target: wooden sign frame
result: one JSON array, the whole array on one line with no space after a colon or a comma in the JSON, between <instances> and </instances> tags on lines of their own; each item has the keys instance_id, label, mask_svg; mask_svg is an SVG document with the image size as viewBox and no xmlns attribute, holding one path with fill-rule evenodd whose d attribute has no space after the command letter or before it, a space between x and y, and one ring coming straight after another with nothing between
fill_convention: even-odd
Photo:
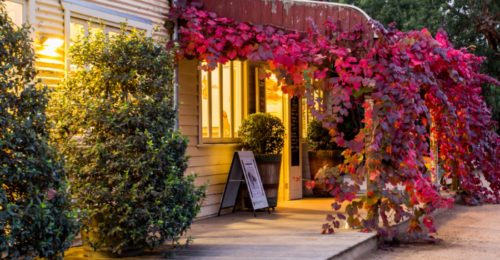
<instances>
[{"instance_id":1,"label":"wooden sign frame","mask_svg":"<svg viewBox=\"0 0 500 260\"><path fill-rule=\"evenodd\" d=\"M254 216L256 216L255 210L260 209L267 208L269 213L269 206L254 156L253 151L239 151L234 153L233 158L221 201L218 213L219 217L223 208L233 207L233 212L234 212L239 193L241 187L241 183L245 180L252 205Z\"/></svg>"}]
</instances>

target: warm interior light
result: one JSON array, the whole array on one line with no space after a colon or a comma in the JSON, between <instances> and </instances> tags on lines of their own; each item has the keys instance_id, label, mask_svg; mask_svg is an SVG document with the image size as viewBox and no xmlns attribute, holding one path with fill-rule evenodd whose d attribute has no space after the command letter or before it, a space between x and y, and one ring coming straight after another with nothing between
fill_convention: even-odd
<instances>
[{"instance_id":1,"label":"warm interior light","mask_svg":"<svg viewBox=\"0 0 500 260\"><path fill-rule=\"evenodd\" d=\"M52 48L56 49L62 46L64 42L62 39L56 38L49 38L45 40L43 44L44 47Z\"/></svg>"},{"instance_id":2,"label":"warm interior light","mask_svg":"<svg viewBox=\"0 0 500 260\"><path fill-rule=\"evenodd\" d=\"M39 54L52 57L60 57L61 55L55 51L59 48L64 44L64 40L57 38L47 38L43 43L43 49L37 53Z\"/></svg>"}]
</instances>

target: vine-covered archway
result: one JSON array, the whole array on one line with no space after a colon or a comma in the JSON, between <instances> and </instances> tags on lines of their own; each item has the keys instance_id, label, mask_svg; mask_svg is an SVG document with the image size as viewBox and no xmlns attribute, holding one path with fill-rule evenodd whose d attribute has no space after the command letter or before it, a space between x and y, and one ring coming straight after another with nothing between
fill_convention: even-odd
<instances>
[{"instance_id":1,"label":"vine-covered archway","mask_svg":"<svg viewBox=\"0 0 500 260\"><path fill-rule=\"evenodd\" d=\"M321 33L314 24L303 34L267 26L241 23L189 5L172 10L171 18L179 21L180 48L177 56L207 61L202 69L209 70L221 63L236 59L266 62L276 73L283 84L282 90L292 95L308 97L308 105L316 118L329 128L334 142L347 149L343 152L345 160L341 167L355 182L330 191L336 202L331 207L339 211L341 203L348 201L346 209L347 216L339 212L328 216L328 223L323 226L323 233L332 233L340 224L339 220L346 220L350 226L370 230L377 230L379 234L391 237L396 234L391 225L410 218L409 232L421 233L424 225L431 234L436 231L430 213L436 209L451 206L454 200L440 194L440 189L430 180L436 169L429 172L425 166L424 156L436 157L429 145L430 132L436 139L445 178L454 180L460 190L479 200L495 203L500 203L500 137L491 130L496 123L491 120L491 114L480 94L480 85L485 82L500 84L497 80L478 72L483 58L474 56L463 49L454 49L443 31L433 37L427 30L402 32L391 26L387 29L375 22L369 26L361 25L350 31L341 31L331 19L325 25L328 31ZM365 109L364 128L351 140L345 140L342 132L336 129L353 106L361 106ZM315 90L314 80L326 80L321 90L329 93L333 101L333 115L325 112L318 99L311 98ZM353 200L366 176L369 180L368 193L359 200ZM369 27L378 37L374 40L363 37ZM361 217L361 208L369 213Z\"/></svg>"}]
</instances>

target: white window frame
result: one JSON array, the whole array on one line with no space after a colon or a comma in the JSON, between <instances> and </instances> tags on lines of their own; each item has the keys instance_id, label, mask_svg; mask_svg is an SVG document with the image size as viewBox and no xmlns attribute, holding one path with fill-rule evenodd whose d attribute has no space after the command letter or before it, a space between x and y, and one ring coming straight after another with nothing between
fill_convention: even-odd
<instances>
[{"instance_id":1,"label":"white window frame","mask_svg":"<svg viewBox=\"0 0 500 260\"><path fill-rule=\"evenodd\" d=\"M36 4L36 0L7 0L4 2L10 2L19 3L23 5L23 24L27 23L31 24L29 35L31 39L34 39L35 33L35 20ZM34 45L32 41L33 47Z\"/></svg>"},{"instance_id":2,"label":"white window frame","mask_svg":"<svg viewBox=\"0 0 500 260\"><path fill-rule=\"evenodd\" d=\"M233 62L229 60L231 68L230 70L231 86L231 98L232 102L231 111L231 137L223 137L223 128L222 117L223 104L222 91L219 92L220 98L219 97L220 105L220 127L221 137L212 137L210 136L212 124L211 123L212 119L211 117L212 103L211 94L212 96L211 85L211 72L208 72L208 90L209 96L208 103L209 113L208 111L209 120L208 127L209 137L203 137L203 120L202 91L203 83L202 74L198 69L198 90L199 96L198 107L199 111L198 136L199 136L198 141L199 145L235 144L239 142L239 137L234 137L235 119L235 110L234 89L235 81L234 83ZM241 61L241 87L242 99L240 102L242 115L241 116L241 122L246 118L248 111L248 95L247 91L248 87L247 73L248 67L247 61ZM218 64L219 80L219 84L220 90L222 90L223 74L223 66L225 65Z\"/></svg>"},{"instance_id":3,"label":"white window frame","mask_svg":"<svg viewBox=\"0 0 500 260\"><path fill-rule=\"evenodd\" d=\"M79 0L63 0L61 4L64 10L65 50L65 62L66 74L70 71L69 51L70 43L70 25L72 18L92 22L101 23L106 26L106 25L120 28L120 23L125 22L127 23L128 27L146 31L147 36L152 36L154 28L153 22L151 20L130 14L118 11L94 4Z\"/></svg>"},{"instance_id":4,"label":"white window frame","mask_svg":"<svg viewBox=\"0 0 500 260\"><path fill-rule=\"evenodd\" d=\"M28 4L26 0L6 0L5 2L17 3L22 5L23 7L22 12L22 24L28 22L29 15Z\"/></svg>"}]
</instances>

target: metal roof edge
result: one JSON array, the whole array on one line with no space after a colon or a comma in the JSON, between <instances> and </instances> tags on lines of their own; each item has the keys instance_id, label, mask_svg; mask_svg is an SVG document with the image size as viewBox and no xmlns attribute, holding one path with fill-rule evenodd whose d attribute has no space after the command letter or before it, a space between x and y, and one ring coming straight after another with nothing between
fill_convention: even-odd
<instances>
[{"instance_id":1,"label":"metal roof edge","mask_svg":"<svg viewBox=\"0 0 500 260\"><path fill-rule=\"evenodd\" d=\"M353 9L357 11L363 15L367 20L372 20L372 19L365 11L358 7L353 5L340 3L328 2L317 1L309 0L286 0L283 2L291 2L310 3L325 5L328 5L342 7Z\"/></svg>"}]
</instances>

